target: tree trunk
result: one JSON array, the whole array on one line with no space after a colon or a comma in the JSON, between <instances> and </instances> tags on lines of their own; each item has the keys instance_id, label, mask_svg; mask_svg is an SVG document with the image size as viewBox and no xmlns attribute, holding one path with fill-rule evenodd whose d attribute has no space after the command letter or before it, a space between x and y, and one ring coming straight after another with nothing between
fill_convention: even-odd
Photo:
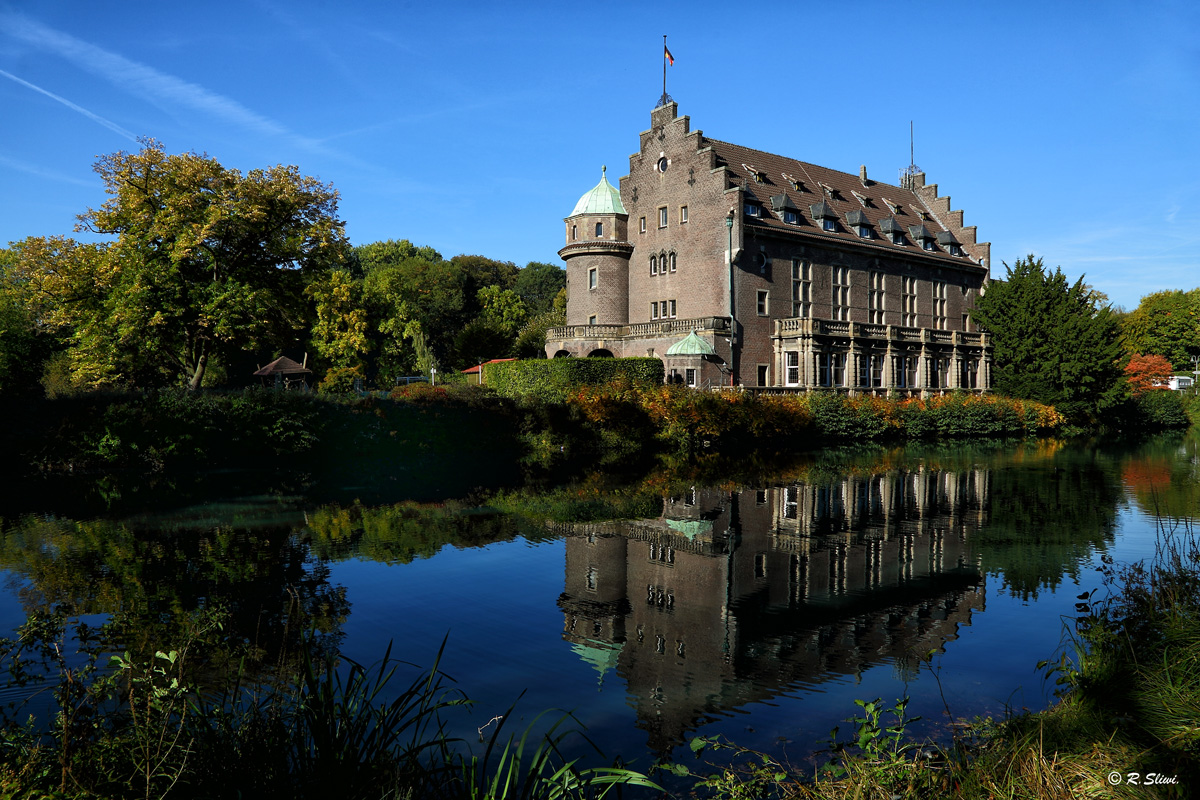
<instances>
[{"instance_id":1,"label":"tree trunk","mask_svg":"<svg viewBox=\"0 0 1200 800\"><path fill-rule=\"evenodd\" d=\"M196 363L195 370L188 386L188 391L195 392L200 388L206 368L208 357L208 348L206 342L202 347L202 351Z\"/></svg>"}]
</instances>

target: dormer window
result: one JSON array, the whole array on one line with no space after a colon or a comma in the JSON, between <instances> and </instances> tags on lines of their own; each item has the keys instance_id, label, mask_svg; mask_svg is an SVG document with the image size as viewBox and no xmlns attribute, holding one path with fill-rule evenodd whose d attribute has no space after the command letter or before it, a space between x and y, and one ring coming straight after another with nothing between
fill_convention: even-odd
<instances>
[{"instance_id":1,"label":"dormer window","mask_svg":"<svg viewBox=\"0 0 1200 800\"><path fill-rule=\"evenodd\" d=\"M799 224L799 219L798 209L785 192L770 198L772 210L787 224Z\"/></svg>"},{"instance_id":2,"label":"dormer window","mask_svg":"<svg viewBox=\"0 0 1200 800\"><path fill-rule=\"evenodd\" d=\"M852 190L852 194L864 208L866 207L870 207L870 198L857 192Z\"/></svg>"},{"instance_id":3,"label":"dormer window","mask_svg":"<svg viewBox=\"0 0 1200 800\"><path fill-rule=\"evenodd\" d=\"M837 232L837 216L832 207L824 201L811 205L809 209L814 220L819 220L824 231L833 232Z\"/></svg>"},{"instance_id":4,"label":"dormer window","mask_svg":"<svg viewBox=\"0 0 1200 800\"><path fill-rule=\"evenodd\" d=\"M860 210L855 210L847 214L847 222L860 238L868 239L872 238L872 232L869 221L865 213Z\"/></svg>"},{"instance_id":5,"label":"dormer window","mask_svg":"<svg viewBox=\"0 0 1200 800\"><path fill-rule=\"evenodd\" d=\"M895 202L885 197L884 196L883 200L890 210L893 215L900 214L904 214L901 204Z\"/></svg>"},{"instance_id":6,"label":"dormer window","mask_svg":"<svg viewBox=\"0 0 1200 800\"><path fill-rule=\"evenodd\" d=\"M754 203L745 203L744 208L744 214L749 217L760 217L760 210L758 205Z\"/></svg>"},{"instance_id":7,"label":"dormer window","mask_svg":"<svg viewBox=\"0 0 1200 800\"><path fill-rule=\"evenodd\" d=\"M749 173L756 183L766 183L766 173L751 165L743 164L743 168Z\"/></svg>"},{"instance_id":8,"label":"dormer window","mask_svg":"<svg viewBox=\"0 0 1200 800\"><path fill-rule=\"evenodd\" d=\"M923 225L918 226L910 226L909 232L914 241L918 242L925 251L936 252L935 236Z\"/></svg>"},{"instance_id":9,"label":"dormer window","mask_svg":"<svg viewBox=\"0 0 1200 800\"><path fill-rule=\"evenodd\" d=\"M900 245L904 245L905 243L903 228L894 217L888 217L880 221L879 226L879 230L890 239L893 244Z\"/></svg>"},{"instance_id":10,"label":"dormer window","mask_svg":"<svg viewBox=\"0 0 1200 800\"><path fill-rule=\"evenodd\" d=\"M928 211L910 204L910 208L914 211L918 218L923 221L931 221L932 219Z\"/></svg>"},{"instance_id":11,"label":"dormer window","mask_svg":"<svg viewBox=\"0 0 1200 800\"><path fill-rule=\"evenodd\" d=\"M794 190L801 192L807 191L802 181L786 173L781 173L782 176Z\"/></svg>"},{"instance_id":12,"label":"dormer window","mask_svg":"<svg viewBox=\"0 0 1200 800\"><path fill-rule=\"evenodd\" d=\"M923 239L922 242L923 249L927 251L936 251L936 247L932 239Z\"/></svg>"},{"instance_id":13,"label":"dormer window","mask_svg":"<svg viewBox=\"0 0 1200 800\"><path fill-rule=\"evenodd\" d=\"M962 252L959 244L950 231L942 231L937 234L937 240L939 244L943 246L950 255L955 256L961 256Z\"/></svg>"}]
</instances>

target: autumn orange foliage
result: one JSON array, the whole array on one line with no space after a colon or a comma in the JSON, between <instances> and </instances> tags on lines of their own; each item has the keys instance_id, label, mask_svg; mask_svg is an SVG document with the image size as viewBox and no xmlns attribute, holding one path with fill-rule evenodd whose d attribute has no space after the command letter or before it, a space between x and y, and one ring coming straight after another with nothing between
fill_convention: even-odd
<instances>
[{"instance_id":1,"label":"autumn orange foliage","mask_svg":"<svg viewBox=\"0 0 1200 800\"><path fill-rule=\"evenodd\" d=\"M1127 384L1131 393L1135 396L1139 396L1149 391L1169 389L1167 384L1173 373L1173 367L1169 360L1160 355L1145 354L1137 354L1132 357L1124 369Z\"/></svg>"}]
</instances>

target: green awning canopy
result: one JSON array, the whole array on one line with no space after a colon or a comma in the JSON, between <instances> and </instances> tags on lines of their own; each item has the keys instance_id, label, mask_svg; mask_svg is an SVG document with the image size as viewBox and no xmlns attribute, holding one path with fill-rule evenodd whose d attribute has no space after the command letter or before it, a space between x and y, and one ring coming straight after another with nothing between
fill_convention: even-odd
<instances>
[{"instance_id":1,"label":"green awning canopy","mask_svg":"<svg viewBox=\"0 0 1200 800\"><path fill-rule=\"evenodd\" d=\"M717 355L714 347L693 330L689 335L667 349L666 355L671 356L696 355Z\"/></svg>"}]
</instances>

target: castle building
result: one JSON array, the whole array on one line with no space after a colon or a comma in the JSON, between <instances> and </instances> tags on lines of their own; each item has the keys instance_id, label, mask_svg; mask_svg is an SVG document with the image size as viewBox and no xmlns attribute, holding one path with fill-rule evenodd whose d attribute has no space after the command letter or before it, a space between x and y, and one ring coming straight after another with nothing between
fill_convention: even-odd
<instances>
[{"instance_id":1,"label":"castle building","mask_svg":"<svg viewBox=\"0 0 1200 800\"><path fill-rule=\"evenodd\" d=\"M655 109L618 190L604 175L565 219L566 244L558 253L567 262L567 325L547 331L547 356L655 356L664 360L668 378L697 387L737 385L785 390L831 389L855 393L931 394L949 390L984 391L991 385L989 336L975 328L967 313L989 280L990 244L976 241L976 232L915 166L903 172L898 186L868 178L865 166L855 175L707 138L669 101Z\"/></svg>"}]
</instances>

